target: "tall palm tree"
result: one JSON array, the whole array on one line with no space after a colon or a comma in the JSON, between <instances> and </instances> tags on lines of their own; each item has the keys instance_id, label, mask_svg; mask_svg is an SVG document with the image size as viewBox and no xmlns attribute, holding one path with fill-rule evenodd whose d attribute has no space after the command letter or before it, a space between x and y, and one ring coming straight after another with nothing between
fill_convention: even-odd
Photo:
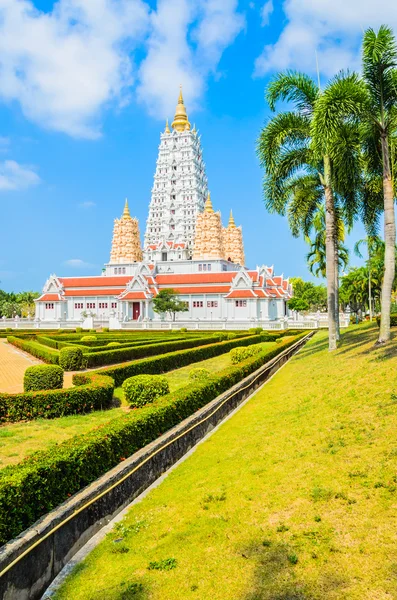
<instances>
[{"instance_id":1,"label":"tall palm tree","mask_svg":"<svg viewBox=\"0 0 397 600\"><path fill-rule=\"evenodd\" d=\"M312 149L312 122L316 104L321 96L319 87L309 76L298 72L289 71L277 75L270 83L266 92L266 98L273 112L279 99L294 103L294 110L280 113L273 117L261 131L257 145L257 150L261 164L265 170L264 185L265 204L268 211L287 215L293 235L308 234L313 224L313 219L320 205L325 201L326 213L326 261L329 325L329 350L335 350L337 338L337 254L334 185L338 186L342 197L349 198L349 206L354 204L350 200L355 198L353 186L355 179L345 174L346 164L350 164L354 156L350 144L346 142L354 128L347 123L343 131L346 138L340 143L341 155L335 158L334 163L338 168L338 159L341 166L340 174L334 173L331 157L325 153L319 154ZM339 131L339 141L343 137Z\"/></svg>"},{"instance_id":2,"label":"tall palm tree","mask_svg":"<svg viewBox=\"0 0 397 600\"><path fill-rule=\"evenodd\" d=\"M382 179L385 251L385 263L381 299L381 320L378 344L382 344L390 340L390 318L391 296L395 272L395 251L396 231L394 203L395 199L395 189L393 176L394 146L397 128L397 46L392 30L386 26L381 26L377 34L371 28L364 33L362 52L362 78L356 74L341 73L333 80L316 105L316 109L312 124L312 133L319 151L327 144L332 146L332 138L336 137L341 124L355 121L361 123L361 129L364 153L369 172L367 177L366 186L372 192L380 192L377 188L378 172ZM373 210L377 212L376 205Z\"/></svg>"}]
</instances>

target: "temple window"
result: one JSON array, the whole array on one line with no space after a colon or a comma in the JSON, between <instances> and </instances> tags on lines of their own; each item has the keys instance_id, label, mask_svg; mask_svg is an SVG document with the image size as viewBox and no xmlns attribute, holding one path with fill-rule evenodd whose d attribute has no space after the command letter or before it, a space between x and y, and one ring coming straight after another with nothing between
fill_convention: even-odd
<instances>
[{"instance_id":1,"label":"temple window","mask_svg":"<svg viewBox=\"0 0 397 600\"><path fill-rule=\"evenodd\" d=\"M203 301L193 301L193 307L196 308L203 308Z\"/></svg>"},{"instance_id":2,"label":"temple window","mask_svg":"<svg viewBox=\"0 0 397 600\"><path fill-rule=\"evenodd\" d=\"M246 307L247 305L247 300L236 300L235 302L235 306L238 307Z\"/></svg>"},{"instance_id":3,"label":"temple window","mask_svg":"<svg viewBox=\"0 0 397 600\"><path fill-rule=\"evenodd\" d=\"M117 307L117 303L116 302L112 302L111 304L111 308L114 309L118 308Z\"/></svg>"},{"instance_id":4,"label":"temple window","mask_svg":"<svg viewBox=\"0 0 397 600\"><path fill-rule=\"evenodd\" d=\"M106 309L108 308L108 303L103 302L99 302L99 308Z\"/></svg>"},{"instance_id":5,"label":"temple window","mask_svg":"<svg viewBox=\"0 0 397 600\"><path fill-rule=\"evenodd\" d=\"M95 303L90 302L88 303L87 304L87 308L90 309L95 309L96 305Z\"/></svg>"},{"instance_id":6,"label":"temple window","mask_svg":"<svg viewBox=\"0 0 397 600\"><path fill-rule=\"evenodd\" d=\"M83 309L83 303L75 303L75 309Z\"/></svg>"},{"instance_id":7,"label":"temple window","mask_svg":"<svg viewBox=\"0 0 397 600\"><path fill-rule=\"evenodd\" d=\"M198 270L201 271L202 271L202 264L199 264L198 266Z\"/></svg>"},{"instance_id":8,"label":"temple window","mask_svg":"<svg viewBox=\"0 0 397 600\"><path fill-rule=\"evenodd\" d=\"M207 264L203 264L203 271L207 271Z\"/></svg>"},{"instance_id":9,"label":"temple window","mask_svg":"<svg viewBox=\"0 0 397 600\"><path fill-rule=\"evenodd\" d=\"M207 266L207 270L210 271L211 271L212 266L210 265L212 264L208 264Z\"/></svg>"},{"instance_id":10,"label":"temple window","mask_svg":"<svg viewBox=\"0 0 397 600\"><path fill-rule=\"evenodd\" d=\"M207 301L207 307L210 308L217 308L218 306L218 302L216 301Z\"/></svg>"},{"instance_id":11,"label":"temple window","mask_svg":"<svg viewBox=\"0 0 397 600\"><path fill-rule=\"evenodd\" d=\"M50 310L54 309L54 303L45 303L45 308L46 310Z\"/></svg>"}]
</instances>

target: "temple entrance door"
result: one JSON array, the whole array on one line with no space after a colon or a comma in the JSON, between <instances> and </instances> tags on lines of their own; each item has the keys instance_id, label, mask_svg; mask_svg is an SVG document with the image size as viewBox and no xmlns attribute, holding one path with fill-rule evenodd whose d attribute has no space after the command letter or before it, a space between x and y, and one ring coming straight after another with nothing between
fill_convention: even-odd
<instances>
[{"instance_id":1,"label":"temple entrance door","mask_svg":"<svg viewBox=\"0 0 397 600\"><path fill-rule=\"evenodd\" d=\"M132 314L133 320L138 320L138 319L140 315L140 302L133 302L132 305Z\"/></svg>"}]
</instances>

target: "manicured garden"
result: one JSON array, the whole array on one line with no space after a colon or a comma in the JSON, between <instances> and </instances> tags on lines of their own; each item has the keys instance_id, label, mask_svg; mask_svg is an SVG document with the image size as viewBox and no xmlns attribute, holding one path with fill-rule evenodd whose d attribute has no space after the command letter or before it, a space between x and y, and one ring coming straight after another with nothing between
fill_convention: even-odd
<instances>
[{"instance_id":1,"label":"manicured garden","mask_svg":"<svg viewBox=\"0 0 397 600\"><path fill-rule=\"evenodd\" d=\"M25 392L20 394L0 394L0 419L5 423L0 429L1 466L0 477L0 540L4 542L18 534L40 517L122 460L194 412L300 338L304 333L272 334L257 330L240 333L216 333L195 338L183 337L178 341L164 342L155 356L149 349L149 356L92 371L78 372L73 375L74 388L61 389L63 356L74 363L86 355L77 344L49 349L59 353L59 365L32 366L27 370L25 378ZM54 336L56 344L64 344L66 339ZM32 341L22 336L18 340L24 344ZM114 407L118 400L121 406Z\"/></svg>"},{"instance_id":2,"label":"manicured garden","mask_svg":"<svg viewBox=\"0 0 397 600\"><path fill-rule=\"evenodd\" d=\"M343 334L340 349L330 355L327 348L327 331L320 332L233 417L205 442L156 489L129 511L128 515L76 569L56 595L56 600L81 600L130 598L164 600L172 598L228 600L341 600L384 599L397 597L397 584L394 574L395 552L395 512L397 488L396 468L397 392L397 350L395 344L374 350L377 331L375 323L351 328Z\"/></svg>"}]
</instances>

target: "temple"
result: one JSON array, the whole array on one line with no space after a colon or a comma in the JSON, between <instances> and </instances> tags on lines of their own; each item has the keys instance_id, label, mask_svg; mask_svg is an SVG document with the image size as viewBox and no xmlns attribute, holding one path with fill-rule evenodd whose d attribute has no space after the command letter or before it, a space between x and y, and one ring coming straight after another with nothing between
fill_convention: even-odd
<instances>
[{"instance_id":1,"label":"temple","mask_svg":"<svg viewBox=\"0 0 397 600\"><path fill-rule=\"evenodd\" d=\"M235 322L235 327L283 319L287 314L287 301L292 295L291 284L282 276L275 276L273 267L261 266L253 270L246 268L242 228L236 225L231 211L227 226L223 225L220 212L215 210L210 196L202 153L201 139L196 127L191 128L181 89L171 129L167 120L164 131L160 135L160 143L143 246L141 242L138 220L131 216L127 199L121 219L115 219L109 262L105 265L101 275L88 277L58 277L53 273L45 283L42 294L36 301L36 321L64 323L77 326L87 319L114 327L129 326L155 326L166 320L166 316L153 311L153 300L161 289L172 288L185 303L188 310L177 315L177 320L193 327L206 327L207 322Z\"/></svg>"}]
</instances>

